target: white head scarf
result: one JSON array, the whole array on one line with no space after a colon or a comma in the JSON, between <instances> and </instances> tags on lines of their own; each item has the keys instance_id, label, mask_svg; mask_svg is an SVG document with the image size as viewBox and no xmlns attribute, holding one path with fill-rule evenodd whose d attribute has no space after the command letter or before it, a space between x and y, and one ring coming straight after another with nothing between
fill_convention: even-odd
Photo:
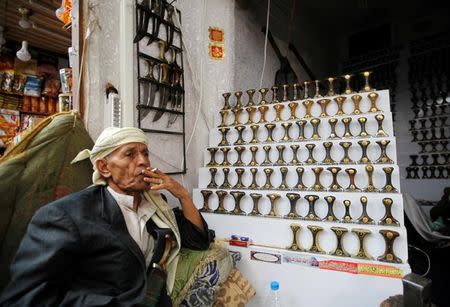
<instances>
[{"instance_id":1,"label":"white head scarf","mask_svg":"<svg viewBox=\"0 0 450 307\"><path fill-rule=\"evenodd\" d=\"M101 176L96 167L96 161L105 157L120 147L125 144L137 142L138 143L142 143L148 146L148 141L144 132L140 129L132 127L116 128L118 127L108 127L100 134L93 147L92 150L86 149L78 153L78 155L70 162L73 164L79 161L89 158L93 165L94 174L92 175L93 185L106 185L105 179Z\"/></svg>"}]
</instances>

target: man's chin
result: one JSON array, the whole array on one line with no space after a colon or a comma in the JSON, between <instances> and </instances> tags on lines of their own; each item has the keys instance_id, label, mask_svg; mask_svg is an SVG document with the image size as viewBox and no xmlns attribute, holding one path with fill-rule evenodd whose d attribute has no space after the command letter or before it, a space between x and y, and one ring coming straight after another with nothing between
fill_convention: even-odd
<instances>
[{"instance_id":1,"label":"man's chin","mask_svg":"<svg viewBox=\"0 0 450 307\"><path fill-rule=\"evenodd\" d=\"M137 192L142 192L150 190L150 186L146 184L144 185L134 186L129 188L128 190L130 191Z\"/></svg>"},{"instance_id":2,"label":"man's chin","mask_svg":"<svg viewBox=\"0 0 450 307\"><path fill-rule=\"evenodd\" d=\"M150 190L150 186L145 182L142 183L131 185L125 188L124 190L128 192L126 193L132 193L143 192L149 190Z\"/></svg>"}]
</instances>

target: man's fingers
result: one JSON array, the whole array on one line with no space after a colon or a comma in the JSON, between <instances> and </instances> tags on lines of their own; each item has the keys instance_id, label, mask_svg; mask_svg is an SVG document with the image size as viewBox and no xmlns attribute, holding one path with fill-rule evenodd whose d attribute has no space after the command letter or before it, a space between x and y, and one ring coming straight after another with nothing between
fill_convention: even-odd
<instances>
[{"instance_id":1,"label":"man's fingers","mask_svg":"<svg viewBox=\"0 0 450 307\"><path fill-rule=\"evenodd\" d=\"M147 182L152 184L150 188L152 190L156 190L165 189L169 191L173 190L173 189L175 185L176 188L176 184L174 185L174 180L169 176L164 173L160 170L156 168L151 168L149 167L144 170L145 175L144 180Z\"/></svg>"},{"instance_id":2,"label":"man's fingers","mask_svg":"<svg viewBox=\"0 0 450 307\"><path fill-rule=\"evenodd\" d=\"M164 184L164 180L161 178L150 177L146 177L145 176L144 181L155 184L160 184L158 185Z\"/></svg>"}]
</instances>

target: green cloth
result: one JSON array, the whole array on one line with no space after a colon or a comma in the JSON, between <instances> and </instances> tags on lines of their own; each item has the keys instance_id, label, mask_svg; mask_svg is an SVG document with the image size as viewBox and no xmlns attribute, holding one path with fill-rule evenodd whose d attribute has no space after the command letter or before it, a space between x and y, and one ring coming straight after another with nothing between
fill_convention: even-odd
<instances>
[{"instance_id":1,"label":"green cloth","mask_svg":"<svg viewBox=\"0 0 450 307\"><path fill-rule=\"evenodd\" d=\"M5 287L9 280L9 266L25 232L28 224L37 209L50 202L67 194L81 190L91 184L92 166L90 162L86 161L71 166L70 162L81 149L92 147L93 143L81 120L73 114L67 113L60 113L45 120L37 126L18 144L6 153L0 161L0 284L0 290Z\"/></svg>"},{"instance_id":2,"label":"green cloth","mask_svg":"<svg viewBox=\"0 0 450 307\"><path fill-rule=\"evenodd\" d=\"M217 244L211 244L208 250L200 251L183 248L180 251L179 256L180 256L176 272L174 286L170 296L174 306L178 306L186 297L191 289L192 286L204 267L211 261L217 261L217 269L219 273L219 285L223 282L229 274L233 266L231 256L227 249Z\"/></svg>"},{"instance_id":3,"label":"green cloth","mask_svg":"<svg viewBox=\"0 0 450 307\"><path fill-rule=\"evenodd\" d=\"M193 273L196 268L200 263L206 256L210 250L199 251L182 248L179 253L180 257L178 262L174 287L171 294L172 301L179 296L180 293L188 282Z\"/></svg>"}]
</instances>

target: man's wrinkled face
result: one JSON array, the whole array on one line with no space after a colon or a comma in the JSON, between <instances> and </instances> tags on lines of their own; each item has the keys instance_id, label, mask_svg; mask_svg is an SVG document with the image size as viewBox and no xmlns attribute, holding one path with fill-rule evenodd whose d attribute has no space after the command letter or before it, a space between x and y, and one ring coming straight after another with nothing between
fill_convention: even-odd
<instances>
[{"instance_id":1,"label":"man's wrinkled face","mask_svg":"<svg viewBox=\"0 0 450 307\"><path fill-rule=\"evenodd\" d=\"M113 152L105 158L106 163L106 167L109 172L109 177L107 175L108 185L116 191L126 194L130 194L143 191L149 188L148 183L143 180L145 176L141 173L145 168L150 167L149 154L147 146L142 143L130 143L122 146Z\"/></svg>"}]
</instances>

